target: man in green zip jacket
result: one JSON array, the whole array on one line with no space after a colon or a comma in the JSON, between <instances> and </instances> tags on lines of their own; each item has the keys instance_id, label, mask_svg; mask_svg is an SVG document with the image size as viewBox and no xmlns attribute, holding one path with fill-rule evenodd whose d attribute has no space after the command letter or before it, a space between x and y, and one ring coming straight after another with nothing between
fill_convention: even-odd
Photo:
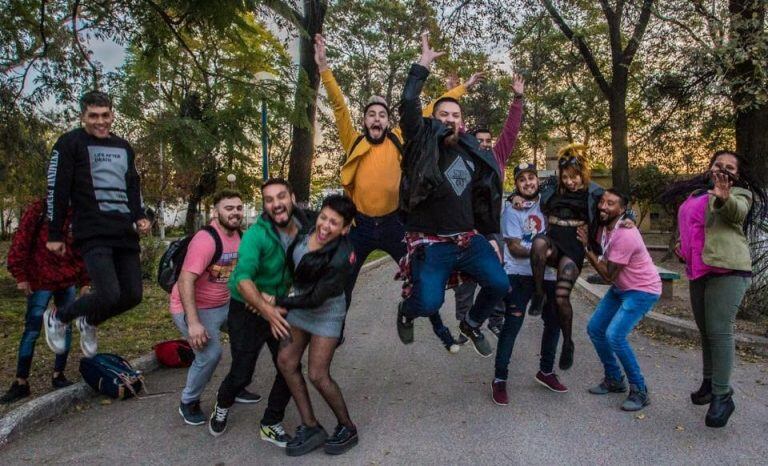
<instances>
[{"instance_id":1,"label":"man in green zip jacket","mask_svg":"<svg viewBox=\"0 0 768 466\"><path fill-rule=\"evenodd\" d=\"M234 403L236 395L251 382L258 356L265 342L271 352L273 364L276 360L280 339L289 336L288 325L284 318L286 311L263 297L262 293L271 296L285 295L291 285L291 274L286 265L286 251L298 234L307 232L315 224L311 214L296 207L293 191L288 182L282 179L274 178L265 182L261 189L263 201L263 213L256 223L244 233L239 247L237 263L228 283L231 294L228 322L232 359L230 371L219 387L216 404L209 421L209 430L212 435L218 436L224 433L227 423L228 411ZM276 377L269 395L268 404L260 424L260 435L262 439L284 448L289 438L282 425L285 409L291 398L290 392L283 377L276 367Z\"/></svg>"}]
</instances>

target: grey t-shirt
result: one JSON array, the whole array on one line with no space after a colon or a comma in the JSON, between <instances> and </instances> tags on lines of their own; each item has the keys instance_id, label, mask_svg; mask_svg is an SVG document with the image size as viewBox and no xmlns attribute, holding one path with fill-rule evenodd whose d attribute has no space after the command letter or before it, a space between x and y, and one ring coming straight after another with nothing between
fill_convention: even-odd
<instances>
[{"instance_id":1,"label":"grey t-shirt","mask_svg":"<svg viewBox=\"0 0 768 466\"><path fill-rule=\"evenodd\" d=\"M520 239L521 245L529 250L536 235L546 233L546 220L541 210L538 199L531 207L523 210L516 210L510 202L505 202L502 218L502 234L505 239ZM521 258L513 256L504 242L504 264L505 272L509 275L518 275L531 276L532 272L529 258ZM556 274L552 267L546 267L544 280L556 280Z\"/></svg>"},{"instance_id":2,"label":"grey t-shirt","mask_svg":"<svg viewBox=\"0 0 768 466\"><path fill-rule=\"evenodd\" d=\"M279 239L284 250L287 252L288 248L293 241L296 235L290 235L286 233L279 229L277 229ZM292 216L292 220L297 227L297 231L301 231L302 225L295 216Z\"/></svg>"}]
</instances>

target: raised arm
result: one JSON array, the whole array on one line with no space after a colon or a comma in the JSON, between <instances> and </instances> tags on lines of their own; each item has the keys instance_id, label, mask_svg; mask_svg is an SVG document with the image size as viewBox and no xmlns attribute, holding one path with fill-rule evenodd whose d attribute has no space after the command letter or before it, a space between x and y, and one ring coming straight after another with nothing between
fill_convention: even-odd
<instances>
[{"instance_id":1,"label":"raised arm","mask_svg":"<svg viewBox=\"0 0 768 466\"><path fill-rule=\"evenodd\" d=\"M484 79L484 73L478 72L472 75L465 83L453 86L449 86L449 90L444 93L436 100L429 103L423 110L423 116L428 117L432 115L434 108L434 104L439 100L445 98L451 98L459 100L472 88ZM450 84L454 84L453 79Z\"/></svg>"},{"instance_id":2,"label":"raised arm","mask_svg":"<svg viewBox=\"0 0 768 466\"><path fill-rule=\"evenodd\" d=\"M403 91L400 108L400 126L405 139L413 139L419 132L423 124L422 109L420 99L421 92L425 81L429 73L429 68L434 60L445 53L432 50L427 39L429 34L425 32L421 37L422 41L422 52L419 61L411 66Z\"/></svg>"},{"instance_id":3,"label":"raised arm","mask_svg":"<svg viewBox=\"0 0 768 466\"><path fill-rule=\"evenodd\" d=\"M327 63L326 48L323 36L320 34L315 34L315 62L317 63L322 82L326 90L331 107L333 111L336 124L339 134L340 141L345 152L348 154L357 138L361 135L355 128L352 118L342 92L335 79Z\"/></svg>"},{"instance_id":4,"label":"raised arm","mask_svg":"<svg viewBox=\"0 0 768 466\"><path fill-rule=\"evenodd\" d=\"M525 80L520 75L514 74L513 77L512 89L514 93L514 97L509 109L508 115L503 128L493 147L493 152L496 160L500 167L504 167L509 157L515 148L521 125L523 112L523 96Z\"/></svg>"}]
</instances>

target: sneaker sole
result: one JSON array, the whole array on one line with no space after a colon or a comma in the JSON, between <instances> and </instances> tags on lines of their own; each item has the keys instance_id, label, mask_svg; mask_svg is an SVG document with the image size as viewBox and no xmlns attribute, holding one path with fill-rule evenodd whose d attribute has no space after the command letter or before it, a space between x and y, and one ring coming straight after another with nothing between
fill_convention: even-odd
<instances>
[{"instance_id":1,"label":"sneaker sole","mask_svg":"<svg viewBox=\"0 0 768 466\"><path fill-rule=\"evenodd\" d=\"M346 442L342 444L334 444L330 445L326 443L324 446L324 450L326 454L333 455L340 455L346 452L350 449L357 445L359 440L357 435Z\"/></svg>"},{"instance_id":2,"label":"sneaker sole","mask_svg":"<svg viewBox=\"0 0 768 466\"><path fill-rule=\"evenodd\" d=\"M483 354L477 347L473 340L466 335L462 330L462 335L463 335L468 339L468 343L471 343L472 348L475 350L477 354L481 356L483 358L487 358L493 355L493 351L491 351L487 354Z\"/></svg>"},{"instance_id":3,"label":"sneaker sole","mask_svg":"<svg viewBox=\"0 0 768 466\"><path fill-rule=\"evenodd\" d=\"M208 430L211 435L215 437L217 437L223 435L226 431L227 428L226 427L220 432L216 432L211 428L210 421L208 424Z\"/></svg>"},{"instance_id":4,"label":"sneaker sole","mask_svg":"<svg viewBox=\"0 0 768 466\"><path fill-rule=\"evenodd\" d=\"M543 386L552 391L556 393L564 393L568 392L568 389L562 390L557 390L553 388L549 385L542 381L536 377L534 377L534 380Z\"/></svg>"},{"instance_id":5,"label":"sneaker sole","mask_svg":"<svg viewBox=\"0 0 768 466\"><path fill-rule=\"evenodd\" d=\"M287 442L274 439L266 435L262 432L260 432L260 437L263 441L271 443L281 448L286 448Z\"/></svg>"},{"instance_id":6,"label":"sneaker sole","mask_svg":"<svg viewBox=\"0 0 768 466\"><path fill-rule=\"evenodd\" d=\"M454 344L447 348L446 348L450 354L457 354L460 350L461 347L457 344Z\"/></svg>"},{"instance_id":7,"label":"sneaker sole","mask_svg":"<svg viewBox=\"0 0 768 466\"><path fill-rule=\"evenodd\" d=\"M295 448L291 449L286 446L286 452L287 456L293 457L302 456L307 454L321 447L323 447L327 438L327 433L326 435L317 436L317 440L315 440L311 443L303 445L299 448Z\"/></svg>"},{"instance_id":8,"label":"sneaker sole","mask_svg":"<svg viewBox=\"0 0 768 466\"><path fill-rule=\"evenodd\" d=\"M639 407L628 409L623 406L620 407L621 410L627 412L634 412L639 411L646 407L650 405L652 403L649 401Z\"/></svg>"},{"instance_id":9,"label":"sneaker sole","mask_svg":"<svg viewBox=\"0 0 768 466\"><path fill-rule=\"evenodd\" d=\"M250 399L240 398L236 397L235 400L236 403L245 404L254 404L258 403L263 400L261 396L257 399Z\"/></svg>"},{"instance_id":10,"label":"sneaker sole","mask_svg":"<svg viewBox=\"0 0 768 466\"><path fill-rule=\"evenodd\" d=\"M206 422L205 420L196 423L188 420L184 415L180 407L179 409L178 407L178 411L180 415L185 423L186 424L192 426L197 426L205 424Z\"/></svg>"}]
</instances>

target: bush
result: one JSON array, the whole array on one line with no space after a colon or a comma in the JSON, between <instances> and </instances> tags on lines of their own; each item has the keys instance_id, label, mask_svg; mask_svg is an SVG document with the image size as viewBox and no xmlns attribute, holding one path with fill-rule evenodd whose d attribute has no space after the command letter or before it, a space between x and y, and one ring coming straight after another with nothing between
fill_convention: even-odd
<instances>
[{"instance_id":1,"label":"bush","mask_svg":"<svg viewBox=\"0 0 768 466\"><path fill-rule=\"evenodd\" d=\"M148 236L141 239L141 266L143 279L155 280L160 259L167 248L168 243L153 236Z\"/></svg>"}]
</instances>

